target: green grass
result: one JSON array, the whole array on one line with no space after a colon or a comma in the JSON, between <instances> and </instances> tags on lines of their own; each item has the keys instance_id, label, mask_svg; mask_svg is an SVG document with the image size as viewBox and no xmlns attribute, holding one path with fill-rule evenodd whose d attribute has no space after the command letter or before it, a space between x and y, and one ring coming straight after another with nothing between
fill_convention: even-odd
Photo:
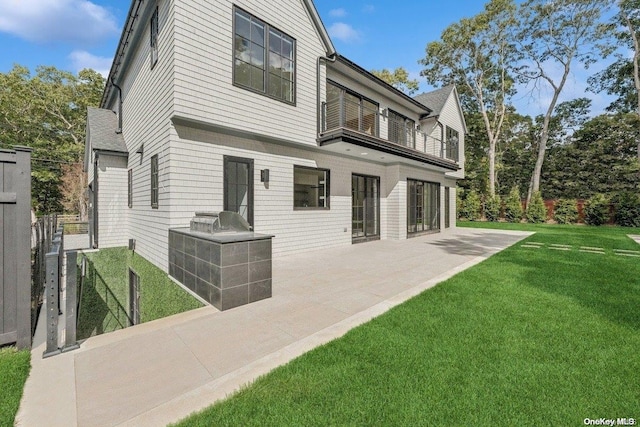
<instances>
[{"instance_id":1,"label":"green grass","mask_svg":"<svg viewBox=\"0 0 640 427\"><path fill-rule=\"evenodd\" d=\"M316 349L271 372L224 401L181 422L179 426L346 425L526 425L583 425L584 418L640 417L640 384L637 379L640 366L640 259L614 255L612 249L640 250L640 246L624 235L630 230L606 228L510 225L501 224L493 227L537 231L525 241L545 243L545 249L523 249L520 243L463 272L334 341ZM606 255L547 249L550 243L605 247Z\"/></svg>"},{"instance_id":2,"label":"green grass","mask_svg":"<svg viewBox=\"0 0 640 427\"><path fill-rule=\"evenodd\" d=\"M0 393L0 426L13 426L15 417L18 410L23 391L24 386L30 370L30 351L18 351L13 347L0 348L0 384L2 389Z\"/></svg>"},{"instance_id":3,"label":"green grass","mask_svg":"<svg viewBox=\"0 0 640 427\"><path fill-rule=\"evenodd\" d=\"M87 276L82 291L81 304L78 316L78 338L83 339L93 335L109 332L129 326L129 284L128 271L130 266L140 277L140 314L141 322L147 322L200 307L203 305L168 278L166 274L142 257L125 248L111 248L85 254L88 261Z\"/></svg>"}]
</instances>

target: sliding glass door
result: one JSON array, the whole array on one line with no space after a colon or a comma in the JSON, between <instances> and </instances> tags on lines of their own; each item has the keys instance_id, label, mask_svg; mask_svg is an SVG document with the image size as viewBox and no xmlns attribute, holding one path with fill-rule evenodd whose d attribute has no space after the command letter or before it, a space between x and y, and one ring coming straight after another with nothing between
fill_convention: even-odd
<instances>
[{"instance_id":1,"label":"sliding glass door","mask_svg":"<svg viewBox=\"0 0 640 427\"><path fill-rule=\"evenodd\" d=\"M379 238L379 206L380 202L379 183L379 177L366 176L362 175L352 175L352 241L363 241L377 239Z\"/></svg>"},{"instance_id":2,"label":"sliding glass door","mask_svg":"<svg viewBox=\"0 0 640 427\"><path fill-rule=\"evenodd\" d=\"M436 183L407 179L407 233L411 234L435 231L440 230L440 221L439 217L440 207L440 185Z\"/></svg>"}]
</instances>

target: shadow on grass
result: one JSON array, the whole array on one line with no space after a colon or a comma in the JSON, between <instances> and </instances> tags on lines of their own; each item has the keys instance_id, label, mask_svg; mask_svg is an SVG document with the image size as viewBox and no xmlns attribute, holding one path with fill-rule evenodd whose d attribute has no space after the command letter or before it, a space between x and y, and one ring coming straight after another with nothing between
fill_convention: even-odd
<instances>
[{"instance_id":1,"label":"shadow on grass","mask_svg":"<svg viewBox=\"0 0 640 427\"><path fill-rule=\"evenodd\" d=\"M105 332L109 332L130 326L130 321L127 310L123 304L109 287L103 278L97 271L95 265L91 260L87 259L87 273L82 287L82 291L80 309L78 313L78 325L77 329L78 339L85 339L95 335L99 335Z\"/></svg>"}]
</instances>

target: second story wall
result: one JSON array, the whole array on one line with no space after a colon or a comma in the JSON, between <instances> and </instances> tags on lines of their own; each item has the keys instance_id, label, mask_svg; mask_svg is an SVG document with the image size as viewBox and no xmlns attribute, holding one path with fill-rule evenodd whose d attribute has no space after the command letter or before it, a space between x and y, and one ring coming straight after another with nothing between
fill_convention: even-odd
<instances>
[{"instance_id":1,"label":"second story wall","mask_svg":"<svg viewBox=\"0 0 640 427\"><path fill-rule=\"evenodd\" d=\"M325 54L324 46L302 0L265 2L256 0L221 1L209 2L198 0L186 0L175 3L175 113L181 116L225 127L258 133L273 137L315 146L317 115L317 59ZM235 48L239 42L234 37L234 6L284 35L294 39L295 49L295 99L291 104L234 84ZM253 46L249 42L247 51Z\"/></svg>"}]
</instances>

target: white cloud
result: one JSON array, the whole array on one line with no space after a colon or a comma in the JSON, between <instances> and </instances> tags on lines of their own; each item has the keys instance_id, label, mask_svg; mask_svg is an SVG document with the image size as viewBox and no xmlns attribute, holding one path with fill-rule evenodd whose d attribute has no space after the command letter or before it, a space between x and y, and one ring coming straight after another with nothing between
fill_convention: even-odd
<instances>
[{"instance_id":1,"label":"white cloud","mask_svg":"<svg viewBox=\"0 0 640 427\"><path fill-rule=\"evenodd\" d=\"M329 11L329 16L336 18L345 17L347 14L346 10L343 8L339 8L337 9L333 9Z\"/></svg>"},{"instance_id":2,"label":"white cloud","mask_svg":"<svg viewBox=\"0 0 640 427\"><path fill-rule=\"evenodd\" d=\"M362 8L363 12L368 13L374 13L375 11L375 6L371 4L367 4Z\"/></svg>"},{"instance_id":3,"label":"white cloud","mask_svg":"<svg viewBox=\"0 0 640 427\"><path fill-rule=\"evenodd\" d=\"M85 51L77 50L72 52L69 56L73 67L76 72L86 68L90 68L98 72L107 79L109 73L113 58L97 56Z\"/></svg>"},{"instance_id":4,"label":"white cloud","mask_svg":"<svg viewBox=\"0 0 640 427\"><path fill-rule=\"evenodd\" d=\"M338 22L331 25L328 29L329 35L333 38L340 40L346 43L353 43L361 41L361 36L360 32L354 29L351 25L342 22Z\"/></svg>"},{"instance_id":5,"label":"white cloud","mask_svg":"<svg viewBox=\"0 0 640 427\"><path fill-rule=\"evenodd\" d=\"M12 34L29 41L42 43L51 42L68 42L86 45L100 41L108 37L116 35L120 32L114 15L105 8L86 0L0 0L0 31Z\"/></svg>"}]
</instances>

